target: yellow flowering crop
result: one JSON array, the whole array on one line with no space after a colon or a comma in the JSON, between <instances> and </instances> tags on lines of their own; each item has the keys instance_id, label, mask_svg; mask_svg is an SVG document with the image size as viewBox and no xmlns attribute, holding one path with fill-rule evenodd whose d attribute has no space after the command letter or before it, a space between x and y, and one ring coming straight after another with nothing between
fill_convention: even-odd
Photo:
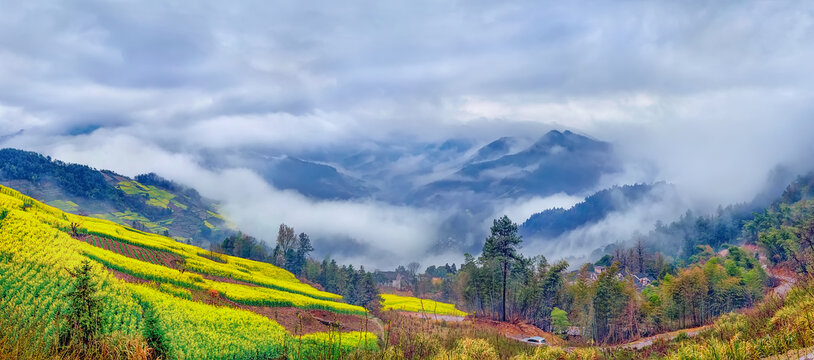
<instances>
[{"instance_id":1,"label":"yellow flowering crop","mask_svg":"<svg viewBox=\"0 0 814 360\"><path fill-rule=\"evenodd\" d=\"M382 310L394 310L423 313L444 315L463 316L468 314L455 308L454 304L438 302L432 300L388 294L382 294Z\"/></svg>"}]
</instances>

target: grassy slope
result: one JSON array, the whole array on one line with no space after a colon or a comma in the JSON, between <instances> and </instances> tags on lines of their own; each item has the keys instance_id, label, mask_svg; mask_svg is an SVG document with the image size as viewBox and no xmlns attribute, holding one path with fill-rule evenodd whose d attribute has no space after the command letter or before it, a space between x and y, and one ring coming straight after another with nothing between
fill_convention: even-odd
<instances>
[{"instance_id":1,"label":"grassy slope","mask_svg":"<svg viewBox=\"0 0 814 360\"><path fill-rule=\"evenodd\" d=\"M107 221L73 215L35 201L7 187L0 188L0 252L0 313L29 313L33 322L57 318L56 314L65 307L64 296L70 286L70 275L65 270L94 255L135 271L142 269L159 272L172 281L158 281L178 285L180 280L190 280L183 284L209 288L223 286L224 295L232 293L237 297L247 294L270 298L295 299L304 307L317 304L337 307L333 311L365 312L362 308L324 299L338 300L340 296L319 291L297 281L293 275L272 265L228 257L226 265L197 256L203 249L177 243L167 238L126 228ZM298 354L322 354L326 351L350 351L360 346L376 347L375 335L355 333L338 334L318 333L301 340L293 337L274 321L252 312L226 307L220 307L188 301L182 290L165 285L160 289L150 286L128 284L112 276L100 266L95 269L101 291L109 330L129 334L139 334L145 331L145 316L155 316L157 329L164 335L169 358L253 358L286 354L294 357ZM224 276L234 274L253 279L264 286L256 287L206 280L197 275L135 260L88 244L70 237L66 231L72 222L81 222L83 230L152 248L170 252L185 258L199 271ZM39 330L40 337L53 338L57 335L57 323L47 320Z\"/></svg>"}]
</instances>

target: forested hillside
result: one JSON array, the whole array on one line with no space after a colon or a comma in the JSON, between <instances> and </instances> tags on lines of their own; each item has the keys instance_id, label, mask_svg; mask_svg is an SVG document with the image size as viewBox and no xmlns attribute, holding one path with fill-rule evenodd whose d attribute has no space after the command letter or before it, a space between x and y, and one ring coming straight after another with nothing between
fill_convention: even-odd
<instances>
[{"instance_id":1,"label":"forested hillside","mask_svg":"<svg viewBox=\"0 0 814 360\"><path fill-rule=\"evenodd\" d=\"M143 174L132 179L107 170L97 170L84 165L66 163L36 153L12 149L1 149L0 154L0 184L12 187L34 198L67 212L103 218L141 230L169 236L188 243L206 244L214 240L219 241L233 231L223 217L218 213L217 204L203 197L195 190L162 178L155 174Z\"/></svg>"},{"instance_id":2,"label":"forested hillside","mask_svg":"<svg viewBox=\"0 0 814 360\"><path fill-rule=\"evenodd\" d=\"M549 209L533 214L523 222L520 228L520 233L526 237L535 237L554 238L568 231L598 222L613 212L624 211L639 203L655 189L669 186L663 183L653 185L641 184L617 186L597 192L587 197L581 202L568 209L558 208Z\"/></svg>"}]
</instances>

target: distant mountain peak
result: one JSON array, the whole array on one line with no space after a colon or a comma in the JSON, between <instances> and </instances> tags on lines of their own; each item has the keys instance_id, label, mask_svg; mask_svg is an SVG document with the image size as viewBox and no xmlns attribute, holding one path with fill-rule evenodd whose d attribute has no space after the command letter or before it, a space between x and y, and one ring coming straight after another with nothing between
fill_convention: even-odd
<instances>
[{"instance_id":1,"label":"distant mountain peak","mask_svg":"<svg viewBox=\"0 0 814 360\"><path fill-rule=\"evenodd\" d=\"M502 137L480 148L476 154L470 159L470 162L479 162L493 160L508 154L513 146L517 143L517 139L510 137Z\"/></svg>"},{"instance_id":2,"label":"distant mountain peak","mask_svg":"<svg viewBox=\"0 0 814 360\"><path fill-rule=\"evenodd\" d=\"M575 133L569 130L561 132L557 130L551 130L535 142L528 150L534 152L551 152L553 148L558 146L566 149L570 151L578 150L602 151L606 151L610 150L610 144L590 138L586 136Z\"/></svg>"}]
</instances>

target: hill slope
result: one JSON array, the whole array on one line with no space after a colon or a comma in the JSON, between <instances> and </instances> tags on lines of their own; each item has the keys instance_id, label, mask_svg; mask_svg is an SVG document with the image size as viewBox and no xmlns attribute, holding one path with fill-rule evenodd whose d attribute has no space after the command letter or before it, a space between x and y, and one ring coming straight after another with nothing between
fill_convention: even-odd
<instances>
[{"instance_id":1,"label":"hill slope","mask_svg":"<svg viewBox=\"0 0 814 360\"><path fill-rule=\"evenodd\" d=\"M29 196L65 211L76 214L83 214L106 219L142 230L171 236L178 240L201 244L213 240L221 240L232 231L223 217L218 214L217 204L200 196L196 191L164 179L154 174L140 175L133 179L105 170L97 170L84 165L65 163L36 153L12 149L1 149L0 154L0 184L12 187Z\"/></svg>"},{"instance_id":2,"label":"hill slope","mask_svg":"<svg viewBox=\"0 0 814 360\"><path fill-rule=\"evenodd\" d=\"M521 234L526 237L536 237L553 238L571 230L600 221L612 212L623 211L633 206L647 197L656 197L651 192L655 189L668 186L662 182L654 185L644 184L617 186L597 192L569 209L557 208L550 209L531 215L520 227Z\"/></svg>"},{"instance_id":3,"label":"hill slope","mask_svg":"<svg viewBox=\"0 0 814 360\"><path fill-rule=\"evenodd\" d=\"M73 215L34 200L10 188L0 187L0 314L21 314L29 319L18 326L36 325L37 336L46 339L43 344L52 344L60 326L58 314L66 307L66 294L70 291L71 277L67 270L85 260L92 259L94 276L99 280L107 333L116 331L126 335L161 332L167 358L228 358L243 359L289 357L312 358L331 352L348 352L362 346L376 346L375 336L343 327L341 335L321 332L295 337L275 320L278 308L281 313L297 307L308 314L321 311L342 316L367 316L366 309L340 302L340 296L318 290L297 280L291 273L269 264L226 256L214 256L197 247L186 245L165 237L140 231L105 220Z\"/></svg>"}]
</instances>

